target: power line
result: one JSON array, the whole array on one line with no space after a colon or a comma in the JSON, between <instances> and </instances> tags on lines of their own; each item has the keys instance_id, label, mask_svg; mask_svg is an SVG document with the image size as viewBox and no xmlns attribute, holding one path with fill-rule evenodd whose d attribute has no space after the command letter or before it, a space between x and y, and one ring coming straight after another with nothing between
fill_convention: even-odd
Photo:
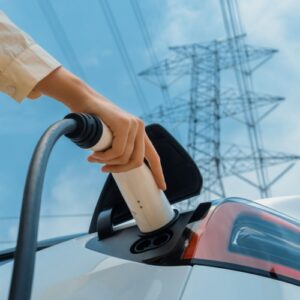
<instances>
[{"instance_id":1,"label":"power line","mask_svg":"<svg viewBox=\"0 0 300 300\"><path fill-rule=\"evenodd\" d=\"M135 91L137 97L144 113L149 113L149 106L145 96L139 82L131 60L126 47L119 29L114 16L108 2L105 0L98 0L101 7L106 20L119 52L123 62L125 68L131 81L133 87Z\"/></svg>"},{"instance_id":2,"label":"power line","mask_svg":"<svg viewBox=\"0 0 300 300\"><path fill-rule=\"evenodd\" d=\"M150 35L140 7L137 0L130 0L131 6L139 26L139 28L142 34L143 39L145 43L152 65L158 65L159 63L157 56L154 49ZM156 76L158 80L160 88L161 88L164 99L167 104L170 104L171 99L170 99L168 91L168 87L165 81L165 78L159 73L157 73Z\"/></svg>"},{"instance_id":3,"label":"power line","mask_svg":"<svg viewBox=\"0 0 300 300\"><path fill-rule=\"evenodd\" d=\"M66 59L70 66L71 70L87 82L87 78L81 65L69 40L67 35L61 23L53 6L49 0L39 0L38 2L40 6L53 33L54 37L58 43Z\"/></svg>"},{"instance_id":4,"label":"power line","mask_svg":"<svg viewBox=\"0 0 300 300\"><path fill-rule=\"evenodd\" d=\"M253 105L253 100L250 95L250 91L253 92L253 85L252 74L247 55L248 56L245 38L241 39L236 39L239 35L244 34L238 7L238 3L236 1L228 0L220 0L221 7L227 36L230 40L231 55L236 65L234 69L240 95L244 97L243 105L247 108L244 112L245 118L247 121L247 130L253 157L260 154L263 149L263 145L260 126L260 123L255 121L257 113ZM266 169L263 164L263 158L255 160L256 166L256 174L259 186L260 186L260 193L262 197L266 197L270 196L270 191L268 187L268 174Z\"/></svg>"},{"instance_id":5,"label":"power line","mask_svg":"<svg viewBox=\"0 0 300 300\"><path fill-rule=\"evenodd\" d=\"M159 65L159 61L153 46L152 40L141 9L139 4L137 0L130 0L131 6L140 29L142 36L143 39L152 65L155 66ZM159 72L156 74L157 82L161 90L163 99L164 101L167 105L171 105L173 103L173 99L170 97L167 83L166 82L165 78L162 73ZM174 133L179 140L181 140L180 134L178 129L176 128L178 127L173 127L173 129ZM148 119L149 123L150 122L154 120ZM149 114L147 111L147 115L149 116Z\"/></svg>"},{"instance_id":6,"label":"power line","mask_svg":"<svg viewBox=\"0 0 300 300\"><path fill-rule=\"evenodd\" d=\"M38 2L54 34L54 36L61 48L72 70L76 73L82 78L87 81L87 78L81 65L79 61L64 29L57 15L57 14L49 0L39 0ZM118 49L131 82L143 111L145 113L149 112L149 107L147 101L140 85L137 78L131 61L122 38L114 17L110 8L109 4L104 0L103 3L99 0L100 6L102 7L104 15L113 36Z\"/></svg>"}]
</instances>

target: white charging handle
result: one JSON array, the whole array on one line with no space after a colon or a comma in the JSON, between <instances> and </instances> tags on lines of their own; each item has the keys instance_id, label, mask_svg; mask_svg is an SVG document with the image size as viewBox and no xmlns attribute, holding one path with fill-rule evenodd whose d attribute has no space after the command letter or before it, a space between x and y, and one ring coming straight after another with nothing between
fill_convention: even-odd
<instances>
[{"instance_id":1,"label":"white charging handle","mask_svg":"<svg viewBox=\"0 0 300 300\"><path fill-rule=\"evenodd\" d=\"M143 162L143 165L139 167L126 172L112 174L127 205L141 232L148 233L158 230L171 222L175 215L174 211L172 208L163 191L158 188L153 177L151 170ZM92 151L103 151L111 147L113 137L111 132L107 126L100 120L103 126L102 136L98 143L91 148Z\"/></svg>"}]
</instances>

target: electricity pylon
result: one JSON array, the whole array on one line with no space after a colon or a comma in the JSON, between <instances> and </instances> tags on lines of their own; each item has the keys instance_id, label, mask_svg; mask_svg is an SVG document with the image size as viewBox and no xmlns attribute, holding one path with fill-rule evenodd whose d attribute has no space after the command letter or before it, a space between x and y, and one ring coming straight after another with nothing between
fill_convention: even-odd
<instances>
[{"instance_id":1,"label":"electricity pylon","mask_svg":"<svg viewBox=\"0 0 300 300\"><path fill-rule=\"evenodd\" d=\"M225 197L224 177L233 175L257 188L262 197L268 196L271 186L289 170L300 156L268 151L262 148L261 144L254 146L252 132L249 136L249 147L243 147L236 144L224 144L221 140L221 121L225 118L232 118L243 124L248 131L253 131L253 126L258 131L256 127L284 98L258 94L248 89L243 93L238 89L224 89L221 83L221 73L227 70L239 68L241 63L235 59L243 53L248 54L241 57L247 65L247 71L251 74L274 55L277 51L273 49L249 46L244 43L245 35L241 35L233 38L205 43L170 47L171 55L138 75L159 86L158 77L164 77L170 91L175 90L178 96L173 97L171 103L160 105L143 117L147 121L156 121L166 124L182 124L187 133L187 148L202 172L204 179L204 197L208 200L213 196ZM283 163L291 163L270 181L266 174L266 168ZM257 175L254 179L248 176L248 172L253 172ZM232 43L239 43L237 48L232 47ZM181 91L188 86L187 92Z\"/></svg>"}]
</instances>

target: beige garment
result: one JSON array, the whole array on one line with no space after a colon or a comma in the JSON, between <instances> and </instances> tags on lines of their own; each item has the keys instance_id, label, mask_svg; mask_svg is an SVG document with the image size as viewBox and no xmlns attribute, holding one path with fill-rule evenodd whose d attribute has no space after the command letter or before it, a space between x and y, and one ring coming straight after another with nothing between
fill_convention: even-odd
<instances>
[{"instance_id":1,"label":"beige garment","mask_svg":"<svg viewBox=\"0 0 300 300\"><path fill-rule=\"evenodd\" d=\"M33 41L34 40L17 27L4 13L0 11L0 90L20 102L26 97L36 98L41 95L35 91L32 91L36 84L55 69L60 66L60 63Z\"/></svg>"}]
</instances>

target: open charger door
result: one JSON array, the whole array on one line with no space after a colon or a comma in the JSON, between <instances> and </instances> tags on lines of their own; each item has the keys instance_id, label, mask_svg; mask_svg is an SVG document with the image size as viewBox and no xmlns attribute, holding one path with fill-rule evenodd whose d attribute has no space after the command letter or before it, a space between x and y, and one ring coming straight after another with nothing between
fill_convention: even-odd
<instances>
[{"instance_id":1,"label":"open charger door","mask_svg":"<svg viewBox=\"0 0 300 300\"><path fill-rule=\"evenodd\" d=\"M202 187L202 177L198 168L194 161L187 152L175 139L168 131L158 124L153 124L146 127L146 132L154 146L160 157L167 186L165 193L171 205L189 198L199 195ZM93 214L92 220L90 226L89 233L97 232L97 222L100 227L99 216L103 215L103 227L111 228L114 225L120 224L133 218L124 200L112 175L110 174L107 179L102 190Z\"/></svg>"}]
</instances>

